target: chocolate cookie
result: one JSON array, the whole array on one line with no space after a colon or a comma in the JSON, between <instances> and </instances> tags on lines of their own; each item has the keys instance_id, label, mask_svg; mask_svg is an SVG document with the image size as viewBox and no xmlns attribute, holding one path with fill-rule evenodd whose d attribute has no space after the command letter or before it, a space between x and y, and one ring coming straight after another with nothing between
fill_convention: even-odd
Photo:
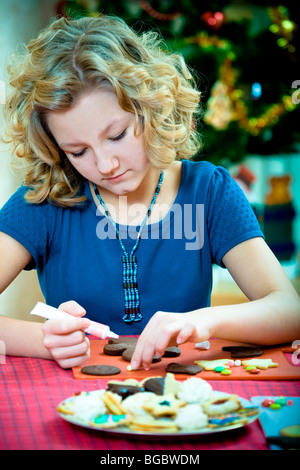
<instances>
[{"instance_id":1,"label":"chocolate cookie","mask_svg":"<svg viewBox=\"0 0 300 470\"><path fill-rule=\"evenodd\" d=\"M119 356L128 348L128 344L122 343L118 344L106 344L103 349L103 353L107 355L114 356Z\"/></svg>"},{"instance_id":2,"label":"chocolate cookie","mask_svg":"<svg viewBox=\"0 0 300 470\"><path fill-rule=\"evenodd\" d=\"M148 379L143 383L145 391L152 392L156 394L157 395L163 395L164 393L164 389L165 377L154 377L149 379Z\"/></svg>"},{"instance_id":3,"label":"chocolate cookie","mask_svg":"<svg viewBox=\"0 0 300 470\"><path fill-rule=\"evenodd\" d=\"M174 373L191 375L195 375L203 370L202 366L198 366L193 364L191 364L190 364L170 363L166 368L166 372L170 372Z\"/></svg>"},{"instance_id":4,"label":"chocolate cookie","mask_svg":"<svg viewBox=\"0 0 300 470\"><path fill-rule=\"evenodd\" d=\"M181 353L181 351L179 347L175 346L171 346L166 348L162 357L178 357Z\"/></svg>"},{"instance_id":5,"label":"chocolate cookie","mask_svg":"<svg viewBox=\"0 0 300 470\"><path fill-rule=\"evenodd\" d=\"M137 338L131 337L121 337L117 338L109 338L108 340L108 344L121 344L133 345L135 346L137 342Z\"/></svg>"},{"instance_id":6,"label":"chocolate cookie","mask_svg":"<svg viewBox=\"0 0 300 470\"><path fill-rule=\"evenodd\" d=\"M108 383L107 386L106 390L116 393L122 397L124 399L128 396L137 393L145 391L142 387L134 385L130 385L113 383Z\"/></svg>"},{"instance_id":7,"label":"chocolate cookie","mask_svg":"<svg viewBox=\"0 0 300 470\"><path fill-rule=\"evenodd\" d=\"M222 347L222 351L227 351L231 353L231 357L235 359L240 358L255 357L260 356L264 353L263 352L261 348L256 346L255 347L241 346L226 346Z\"/></svg>"},{"instance_id":8,"label":"chocolate cookie","mask_svg":"<svg viewBox=\"0 0 300 470\"><path fill-rule=\"evenodd\" d=\"M81 368L81 372L84 374L91 375L103 376L108 375L115 375L120 373L121 371L122 370L117 367L108 365L89 365Z\"/></svg>"}]
</instances>

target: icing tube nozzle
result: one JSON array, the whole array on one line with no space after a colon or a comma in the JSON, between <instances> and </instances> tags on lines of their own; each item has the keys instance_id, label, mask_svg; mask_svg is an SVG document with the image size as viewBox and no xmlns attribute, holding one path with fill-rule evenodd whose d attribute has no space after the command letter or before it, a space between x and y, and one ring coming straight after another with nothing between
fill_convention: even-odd
<instances>
[{"instance_id":1,"label":"icing tube nozzle","mask_svg":"<svg viewBox=\"0 0 300 470\"><path fill-rule=\"evenodd\" d=\"M30 313L31 314L39 316L48 319L57 319L59 320L63 319L67 319L78 318L66 313L68 312L61 311L51 306L45 304L39 301L34 308ZM117 338L120 336L115 333L111 331L108 325L103 324L93 321L89 320L90 324L84 331L88 334L91 334L97 337L102 339L111 338Z\"/></svg>"}]
</instances>

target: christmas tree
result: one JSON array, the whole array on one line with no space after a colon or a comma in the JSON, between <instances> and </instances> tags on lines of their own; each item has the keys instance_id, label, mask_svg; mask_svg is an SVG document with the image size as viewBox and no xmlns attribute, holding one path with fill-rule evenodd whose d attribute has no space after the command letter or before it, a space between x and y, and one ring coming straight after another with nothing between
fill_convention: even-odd
<instances>
[{"instance_id":1,"label":"christmas tree","mask_svg":"<svg viewBox=\"0 0 300 470\"><path fill-rule=\"evenodd\" d=\"M278 153L295 152L300 139L299 125L300 99L299 52L297 46L299 39L300 10L296 2L285 1L284 5L263 0L246 3L242 1L231 2L215 1L207 3L196 0L124 0L120 2L93 0L63 0L57 3L57 14L74 18L90 15L113 14L121 17L131 26L139 31L150 29L156 30L163 36L166 47L170 50L181 53L195 72L202 95L204 114L200 130L204 145L199 157L226 166L240 161L249 154L270 155Z\"/></svg>"}]
</instances>

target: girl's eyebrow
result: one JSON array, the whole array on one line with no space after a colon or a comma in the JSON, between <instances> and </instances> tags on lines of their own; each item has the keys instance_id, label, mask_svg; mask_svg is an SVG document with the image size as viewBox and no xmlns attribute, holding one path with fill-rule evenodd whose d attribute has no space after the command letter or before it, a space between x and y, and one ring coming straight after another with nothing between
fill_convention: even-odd
<instances>
[{"instance_id":1,"label":"girl's eyebrow","mask_svg":"<svg viewBox=\"0 0 300 470\"><path fill-rule=\"evenodd\" d=\"M120 119L117 119L108 124L99 134L100 136L107 134L114 126L119 124L125 121L126 120L128 120L128 116L126 116ZM66 147L78 147L86 144L80 142L66 143L64 142L59 145L61 148Z\"/></svg>"}]
</instances>

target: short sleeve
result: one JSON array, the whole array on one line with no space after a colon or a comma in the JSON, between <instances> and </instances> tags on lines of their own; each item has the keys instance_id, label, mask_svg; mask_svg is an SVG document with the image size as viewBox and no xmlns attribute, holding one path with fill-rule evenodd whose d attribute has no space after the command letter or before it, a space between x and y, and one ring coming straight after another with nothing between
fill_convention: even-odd
<instances>
[{"instance_id":1,"label":"short sleeve","mask_svg":"<svg viewBox=\"0 0 300 470\"><path fill-rule=\"evenodd\" d=\"M11 197L6 203L0 211L0 230L13 238L23 245L28 250L32 256L34 261L29 264L26 268L27 270L35 267L39 267L47 261L47 242L48 238L47 233L47 223L48 223L45 204L35 204L27 203L25 199L27 188L22 185Z\"/></svg>"},{"instance_id":2,"label":"short sleeve","mask_svg":"<svg viewBox=\"0 0 300 470\"><path fill-rule=\"evenodd\" d=\"M212 176L209 187L208 202L208 230L211 247L213 262L223 267L222 258L230 249L242 242L255 237L262 237L264 236L260 228L257 218L244 193L227 170L221 167L217 167Z\"/></svg>"}]
</instances>

